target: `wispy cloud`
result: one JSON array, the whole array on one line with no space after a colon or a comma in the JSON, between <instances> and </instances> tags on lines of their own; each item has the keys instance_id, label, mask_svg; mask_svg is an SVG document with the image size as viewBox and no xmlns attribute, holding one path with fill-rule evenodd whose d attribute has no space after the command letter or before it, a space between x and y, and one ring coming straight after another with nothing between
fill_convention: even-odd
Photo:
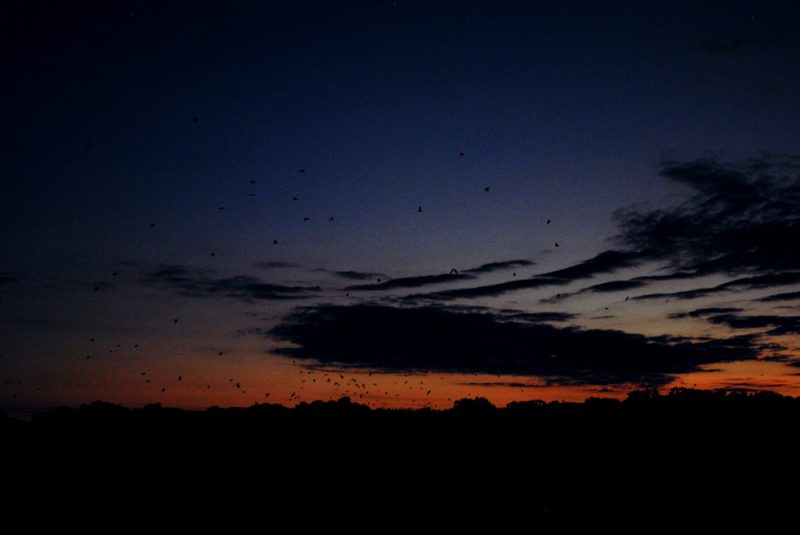
<instances>
[{"instance_id":1,"label":"wispy cloud","mask_svg":"<svg viewBox=\"0 0 800 535\"><path fill-rule=\"evenodd\" d=\"M255 263L255 267L266 270L281 269L287 269L303 267L298 264L288 262L278 261L264 261Z\"/></svg>"},{"instance_id":2,"label":"wispy cloud","mask_svg":"<svg viewBox=\"0 0 800 535\"><path fill-rule=\"evenodd\" d=\"M588 292L624 291L642 288L652 283L671 281L689 281L713 275L726 275L740 278L720 285L634 296L638 299L692 299L733 290L766 288L797 283L800 266L800 249L786 245L800 242L800 156L768 155L739 162L723 162L706 159L683 162L664 161L659 174L665 179L688 186L695 193L689 200L673 208L649 210L630 208L619 210L614 215L621 231L614 239L626 249L602 253L590 261L568 268L566 273L579 276L598 272L592 268L608 262L614 267L631 267L638 264L658 264L665 273L603 283L547 299L552 302ZM558 271L539 276L559 276Z\"/></svg>"},{"instance_id":3,"label":"wispy cloud","mask_svg":"<svg viewBox=\"0 0 800 535\"><path fill-rule=\"evenodd\" d=\"M766 330L764 334L777 335L796 334L800 334L800 317L796 316L762 315L749 315L734 313L721 314L711 315L706 318L710 323L725 325L733 329L751 329Z\"/></svg>"},{"instance_id":4,"label":"wispy cloud","mask_svg":"<svg viewBox=\"0 0 800 535\"><path fill-rule=\"evenodd\" d=\"M533 261L522 259L510 260L486 263L476 267L454 272L426 275L403 277L377 281L379 279L387 279L383 274L366 274L362 277L360 272L332 272L351 279L363 280L372 279L377 282L370 284L353 285L345 289L349 291L384 291L397 289L420 288L428 286L474 280L480 275L493 272L534 265Z\"/></svg>"},{"instance_id":5,"label":"wispy cloud","mask_svg":"<svg viewBox=\"0 0 800 535\"><path fill-rule=\"evenodd\" d=\"M418 276L398 278L388 280L373 284L366 284L349 286L344 288L349 291L382 291L403 288L415 288L439 284L445 284L474 279L473 275L462 274L445 274Z\"/></svg>"},{"instance_id":6,"label":"wispy cloud","mask_svg":"<svg viewBox=\"0 0 800 535\"><path fill-rule=\"evenodd\" d=\"M518 279L487 285L449 290L425 294L407 296L407 300L413 301L425 299L436 300L448 300L466 298L492 297L515 291L552 286L566 285L576 280L588 278L638 264L640 253L610 250L599 254L594 257L565 268L540 274L529 278Z\"/></svg>"},{"instance_id":7,"label":"wispy cloud","mask_svg":"<svg viewBox=\"0 0 800 535\"><path fill-rule=\"evenodd\" d=\"M374 272L366 272L351 270L330 270L322 268L319 268L315 270L348 280L360 281L383 279L387 278L386 274Z\"/></svg>"},{"instance_id":8,"label":"wispy cloud","mask_svg":"<svg viewBox=\"0 0 800 535\"><path fill-rule=\"evenodd\" d=\"M687 312L673 313L668 316L671 319L696 318L702 318L717 314L728 314L741 312L742 308L732 307L706 307L704 308L700 308Z\"/></svg>"},{"instance_id":9,"label":"wispy cloud","mask_svg":"<svg viewBox=\"0 0 800 535\"><path fill-rule=\"evenodd\" d=\"M608 293L631 290L646 286L645 281L633 280L617 280L598 284L587 287L575 292L567 293L561 293L551 297L540 300L544 303L555 303L577 295L589 293Z\"/></svg>"},{"instance_id":10,"label":"wispy cloud","mask_svg":"<svg viewBox=\"0 0 800 535\"><path fill-rule=\"evenodd\" d=\"M635 299L645 300L652 299L693 299L735 290L743 290L764 289L799 283L800 281L800 272L785 272L781 273L772 273L761 275L736 279L728 282L713 286L674 292L667 292L647 294L636 296Z\"/></svg>"},{"instance_id":11,"label":"wispy cloud","mask_svg":"<svg viewBox=\"0 0 800 535\"><path fill-rule=\"evenodd\" d=\"M242 275L227 277L214 277L211 272L202 270L193 270L183 266L165 266L146 274L142 281L145 284L171 290L181 295L196 298L222 296L246 301L265 300L286 300L299 299L311 296L322 290L318 287L300 286L289 286L264 282L252 276Z\"/></svg>"},{"instance_id":12,"label":"wispy cloud","mask_svg":"<svg viewBox=\"0 0 800 535\"><path fill-rule=\"evenodd\" d=\"M793 300L800 300L800 291L795 291L793 292L786 292L782 293L774 294L757 299L757 301L762 302L790 301Z\"/></svg>"},{"instance_id":13,"label":"wispy cloud","mask_svg":"<svg viewBox=\"0 0 800 535\"><path fill-rule=\"evenodd\" d=\"M464 273L482 274L522 267L529 267L535 264L535 263L529 260L521 259L513 260L486 263L474 268L463 270Z\"/></svg>"},{"instance_id":14,"label":"wispy cloud","mask_svg":"<svg viewBox=\"0 0 800 535\"><path fill-rule=\"evenodd\" d=\"M699 277L712 274L749 274L800 269L800 249L786 247L790 243L795 243L800 235L800 158L793 156L770 156L739 162L720 162L713 160L697 160L684 163L664 162L660 175L670 181L689 186L696 193L690 200L675 208L650 210L624 209L617 212L616 218L621 230L617 240L636 251L647 251L649 257L665 259L675 270L690 272Z\"/></svg>"}]
</instances>

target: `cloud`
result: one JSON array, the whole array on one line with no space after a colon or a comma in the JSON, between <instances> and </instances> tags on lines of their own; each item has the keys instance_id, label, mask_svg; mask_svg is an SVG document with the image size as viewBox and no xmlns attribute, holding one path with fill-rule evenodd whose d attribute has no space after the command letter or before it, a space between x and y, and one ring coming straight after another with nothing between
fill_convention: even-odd
<instances>
[{"instance_id":1,"label":"cloud","mask_svg":"<svg viewBox=\"0 0 800 535\"><path fill-rule=\"evenodd\" d=\"M800 248L787 246L800 241L800 161L796 156L766 156L741 162L722 163L712 160L697 160L685 163L666 162L662 165L661 176L690 188L695 193L688 201L674 208L643 211L629 208L617 211L615 217L621 231L616 240L636 251L647 251L652 260L664 259L674 271L688 271L698 277L713 274L739 275L800 269Z\"/></svg>"},{"instance_id":2,"label":"cloud","mask_svg":"<svg viewBox=\"0 0 800 535\"><path fill-rule=\"evenodd\" d=\"M759 329L763 332L759 334L774 335L796 334L800 333L800 316L760 315L753 315L743 314L744 310L737 307L705 307L686 312L674 313L667 316L671 319L696 318L703 318L710 323L717 325L724 325L734 329ZM784 349L779 344L761 344L759 348L775 350Z\"/></svg>"},{"instance_id":3,"label":"cloud","mask_svg":"<svg viewBox=\"0 0 800 535\"><path fill-rule=\"evenodd\" d=\"M524 321L533 323L548 322L565 322L576 318L575 314L563 312L544 311L538 312L525 312L514 310L505 309L498 311L504 318ZM487 309L479 308L473 310L477 312L485 312Z\"/></svg>"},{"instance_id":4,"label":"cloud","mask_svg":"<svg viewBox=\"0 0 800 535\"><path fill-rule=\"evenodd\" d=\"M755 358L754 338L746 335L731 338L697 341L673 337L670 341L612 330L585 330L573 327L558 327L497 311L438 307L434 306L405 308L376 305L328 306L300 307L268 332L271 338L293 344L278 351L297 359L313 359L325 365L374 368L392 372L409 371L465 372L542 377L553 384L587 385L592 384L664 384L672 381L672 375L698 370L705 364Z\"/></svg>"},{"instance_id":5,"label":"cloud","mask_svg":"<svg viewBox=\"0 0 800 535\"><path fill-rule=\"evenodd\" d=\"M576 280L614 271L626 267L636 265L641 255L640 253L609 250L599 254L594 257L568 267L527 278L480 286L456 289L408 296L406 300L415 301L423 299L440 300L448 300L466 298L495 297L510 292L526 289L534 289L549 286L566 285Z\"/></svg>"},{"instance_id":6,"label":"cloud","mask_svg":"<svg viewBox=\"0 0 800 535\"><path fill-rule=\"evenodd\" d=\"M551 385L545 384L536 384L517 382L504 382L500 381L494 382L484 382L476 381L474 382L461 382L460 385L467 386L494 387L530 388L542 388Z\"/></svg>"},{"instance_id":7,"label":"cloud","mask_svg":"<svg viewBox=\"0 0 800 535\"><path fill-rule=\"evenodd\" d=\"M781 273L769 273L762 275L740 278L714 286L674 292L646 294L634 297L634 299L646 300L651 299L692 299L733 290L742 290L765 289L773 287L800 283L800 272L783 272Z\"/></svg>"},{"instance_id":8,"label":"cloud","mask_svg":"<svg viewBox=\"0 0 800 535\"><path fill-rule=\"evenodd\" d=\"M760 315L743 315L732 313L711 315L705 319L711 323L725 325L733 329L769 329L763 334L775 335L800 334L800 317L796 316Z\"/></svg>"},{"instance_id":9,"label":"cloud","mask_svg":"<svg viewBox=\"0 0 800 535\"><path fill-rule=\"evenodd\" d=\"M645 285L645 283L641 281L631 280L619 280L617 281L612 281L591 286L580 291L585 292L608 293L635 289Z\"/></svg>"},{"instance_id":10,"label":"cloud","mask_svg":"<svg viewBox=\"0 0 800 535\"><path fill-rule=\"evenodd\" d=\"M518 267L528 267L534 265L535 263L529 260L521 259L513 260L487 263L474 268L464 270L463 272L468 273L481 274L510 269Z\"/></svg>"},{"instance_id":11,"label":"cloud","mask_svg":"<svg viewBox=\"0 0 800 535\"><path fill-rule=\"evenodd\" d=\"M800 291L793 292L789 292L774 294L757 299L757 301L762 302L789 301L787 300L800 300Z\"/></svg>"},{"instance_id":12,"label":"cloud","mask_svg":"<svg viewBox=\"0 0 800 535\"><path fill-rule=\"evenodd\" d=\"M379 283L348 286L344 290L351 291L381 291L402 288L414 288L437 284L450 283L467 280L474 279L473 275L458 273L460 274L449 274L429 275L399 278L387 280Z\"/></svg>"},{"instance_id":13,"label":"cloud","mask_svg":"<svg viewBox=\"0 0 800 535\"><path fill-rule=\"evenodd\" d=\"M544 303L555 303L577 295L588 293L608 293L636 289L647 285L645 282L637 280L616 280L587 287L575 292L558 294L540 301Z\"/></svg>"},{"instance_id":14,"label":"cloud","mask_svg":"<svg viewBox=\"0 0 800 535\"><path fill-rule=\"evenodd\" d=\"M521 259L487 263L474 268L466 269L457 274L441 274L406 277L391 279L377 283L350 286L344 289L350 291L381 291L405 288L417 288L439 284L456 282L475 279L477 275L519 267L524 267L534 265L532 261ZM361 277L359 272L333 272L338 274L347 273L356 275L344 278L361 279L373 279L386 277L380 274L363 274L370 276Z\"/></svg>"},{"instance_id":15,"label":"cloud","mask_svg":"<svg viewBox=\"0 0 800 535\"><path fill-rule=\"evenodd\" d=\"M386 278L386 275L380 273L355 271L351 270L345 270L341 271L324 269L323 267L316 270L349 280L376 280L379 278Z\"/></svg>"},{"instance_id":16,"label":"cloud","mask_svg":"<svg viewBox=\"0 0 800 535\"><path fill-rule=\"evenodd\" d=\"M683 280L692 279L698 277L698 274L694 272L682 271L675 271L675 272L658 275L648 275L635 277L629 280L640 282L655 282L679 280Z\"/></svg>"},{"instance_id":17,"label":"cloud","mask_svg":"<svg viewBox=\"0 0 800 535\"><path fill-rule=\"evenodd\" d=\"M628 208L617 211L614 216L620 231L614 238L619 247L602 252L594 257L562 269L504 282L407 296L406 301L469 299L497 296L516 291L562 285L623 269L653 264L663 273L595 285L575 293L627 290L640 288L652 282L696 279L713 275L733 276L741 279L713 287L646 294L637 299L690 299L735 289L762 288L792 283L800 270L800 248L790 246L800 242L800 157L792 155L764 155L743 161L731 162L703 159L684 162L667 161L662 163L660 173L662 178L688 187L692 194L688 200L676 207L656 209ZM764 277L763 284L753 279ZM423 284L411 284L405 287L417 287Z\"/></svg>"},{"instance_id":18,"label":"cloud","mask_svg":"<svg viewBox=\"0 0 800 535\"><path fill-rule=\"evenodd\" d=\"M492 297L504 294L510 292L525 289L533 289L547 286L567 284L567 281L560 279L553 279L545 277L534 277L525 279L518 279L505 282L488 285L448 290L424 294L418 294L410 295L404 298L407 301L415 301L428 299L444 301L462 298L469 298Z\"/></svg>"},{"instance_id":19,"label":"cloud","mask_svg":"<svg viewBox=\"0 0 800 535\"><path fill-rule=\"evenodd\" d=\"M609 273L624 268L635 266L642 262L643 258L647 257L646 253L635 251L629 251L609 250L598 254L594 257L587 260L566 268L542 274L541 277L548 277L570 281L592 277L599 274Z\"/></svg>"},{"instance_id":20,"label":"cloud","mask_svg":"<svg viewBox=\"0 0 800 535\"><path fill-rule=\"evenodd\" d=\"M364 272L352 270L332 270L324 268L315 268L313 271L327 274L349 280L374 280L378 278L386 278L385 274L372 272ZM279 261L264 261L255 263L255 267L266 270L304 268L301 264Z\"/></svg>"},{"instance_id":21,"label":"cloud","mask_svg":"<svg viewBox=\"0 0 800 535\"><path fill-rule=\"evenodd\" d=\"M512 290L525 287L539 287L565 276L574 280L621 268L656 263L665 273L597 284L577 291L548 298L544 302L554 302L587 292L619 291L640 288L655 282L690 280L713 275L737 276L741 278L715 286L640 295L635 299L691 299L733 290L766 288L796 283L800 278L800 248L788 246L800 242L800 156L766 155L740 162L722 162L706 159L683 162L664 162L659 173L665 179L687 186L693 193L689 200L673 208L648 210L637 207L618 210L614 216L621 232L613 239L624 249L606 251L589 260L566 269L536 276L532 284L495 290Z\"/></svg>"},{"instance_id":22,"label":"cloud","mask_svg":"<svg viewBox=\"0 0 800 535\"><path fill-rule=\"evenodd\" d=\"M671 319L696 318L703 318L711 315L718 314L737 313L742 311L742 309L734 307L707 307L693 310L688 312L674 313L667 316Z\"/></svg>"},{"instance_id":23,"label":"cloud","mask_svg":"<svg viewBox=\"0 0 800 535\"><path fill-rule=\"evenodd\" d=\"M649 283L654 282L691 279L696 277L697 275L691 272L679 271L677 272L658 275L652 275L640 276L629 279L610 281L586 287L577 291L568 293L562 293L540 300L542 303L555 303L577 295L588 293L607 293L631 290L646 287Z\"/></svg>"},{"instance_id":24,"label":"cloud","mask_svg":"<svg viewBox=\"0 0 800 535\"><path fill-rule=\"evenodd\" d=\"M254 265L261 269L269 270L274 269L285 269L303 267L293 263L278 261L261 261L263 262L258 262Z\"/></svg>"},{"instance_id":25,"label":"cloud","mask_svg":"<svg viewBox=\"0 0 800 535\"><path fill-rule=\"evenodd\" d=\"M182 266L163 266L157 270L149 273L141 280L144 284L172 290L183 296L194 297L210 297L221 296L239 299L244 301L265 300L285 300L300 299L311 296L320 291L320 287L294 286L286 286L277 284L265 283L254 277L243 275L219 278L211 276L211 272L202 270L192 270Z\"/></svg>"}]
</instances>

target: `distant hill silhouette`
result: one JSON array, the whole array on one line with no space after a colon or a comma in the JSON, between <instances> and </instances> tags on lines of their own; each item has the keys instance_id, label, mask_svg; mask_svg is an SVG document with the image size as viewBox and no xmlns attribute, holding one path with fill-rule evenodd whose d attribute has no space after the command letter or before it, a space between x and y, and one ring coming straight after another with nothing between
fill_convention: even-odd
<instances>
[{"instance_id":1,"label":"distant hill silhouette","mask_svg":"<svg viewBox=\"0 0 800 535\"><path fill-rule=\"evenodd\" d=\"M156 486L162 478L187 492L249 485L254 481L289 493L353 485L356 496L375 498L370 488L394 497L410 492L434 501L444 493L460 495L498 507L522 507L532 515L566 519L577 511L587 515L669 514L683 516L746 507L750 511L780 511L793 495L780 490L798 474L793 447L796 423L800 420L800 399L769 392L674 390L662 395L655 390L634 391L623 401L593 397L582 403L528 401L497 408L484 398L458 400L450 410L376 410L344 398L337 401L304 403L292 408L271 404L190 411L151 405L134 410L100 401L74 409L61 408L37 415L28 423L0 415L0 431L10 464L11 483L37 487L45 480L57 486L88 478L125 493L129 480Z\"/></svg>"}]
</instances>

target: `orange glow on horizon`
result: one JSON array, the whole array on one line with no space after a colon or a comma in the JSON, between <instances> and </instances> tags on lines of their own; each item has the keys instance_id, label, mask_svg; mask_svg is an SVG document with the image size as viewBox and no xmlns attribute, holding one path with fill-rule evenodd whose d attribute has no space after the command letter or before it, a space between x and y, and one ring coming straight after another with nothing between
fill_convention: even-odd
<instances>
[{"instance_id":1,"label":"orange glow on horizon","mask_svg":"<svg viewBox=\"0 0 800 535\"><path fill-rule=\"evenodd\" d=\"M276 403L292 407L302 402L337 400L347 395L352 401L376 408L450 408L457 399L484 397L500 408L511 402L536 400L581 402L589 397L625 398L635 385L610 386L571 386L549 385L537 378L478 374L409 373L401 374L302 366L286 358L259 356L189 361L179 358L149 359L151 366L139 360L136 367L124 360L107 360L93 363L73 362L66 370L53 370L51 387L20 396L18 407L41 408L57 405L77 405L99 400L135 407L153 403L187 409L204 409L211 406L244 407L259 403ZM772 390L785 395L800 395L800 378L794 369L781 362L758 360L715 365L706 371L683 374L660 389L665 392L674 387L705 389L740 388Z\"/></svg>"}]
</instances>

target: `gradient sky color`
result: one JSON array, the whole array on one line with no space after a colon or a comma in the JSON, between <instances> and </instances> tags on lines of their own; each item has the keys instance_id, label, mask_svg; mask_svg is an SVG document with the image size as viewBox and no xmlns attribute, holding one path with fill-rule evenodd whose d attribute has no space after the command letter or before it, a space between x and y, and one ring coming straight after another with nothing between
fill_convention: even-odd
<instances>
[{"instance_id":1,"label":"gradient sky color","mask_svg":"<svg viewBox=\"0 0 800 535\"><path fill-rule=\"evenodd\" d=\"M621 396L636 387L768 388L796 396L800 388L799 275L800 160L797 156L800 118L800 8L793 2L396 2L26 2L5 10L3 109L0 212L0 406L11 410L104 400L134 405L152 402L188 407L329 399L345 394L379 406L447 406L458 397L482 395L501 404L512 399L581 399L589 395ZM459 362L460 341L438 340L442 349L428 360L407 359L379 342L400 341L430 311L445 333L475 326L493 332L513 323L531 361L503 352L502 342ZM590 332L623 332L622 344L662 344L665 357L681 361L640 369L634 360L607 362L620 346L595 342ZM340 340L316 334L307 319L339 333L353 327L352 362L338 353ZM539 355L539 348L562 335L570 356ZM407 312L399 322L375 323L397 308ZM721 286L718 290L689 295L676 292Z\"/></svg>"}]
</instances>

